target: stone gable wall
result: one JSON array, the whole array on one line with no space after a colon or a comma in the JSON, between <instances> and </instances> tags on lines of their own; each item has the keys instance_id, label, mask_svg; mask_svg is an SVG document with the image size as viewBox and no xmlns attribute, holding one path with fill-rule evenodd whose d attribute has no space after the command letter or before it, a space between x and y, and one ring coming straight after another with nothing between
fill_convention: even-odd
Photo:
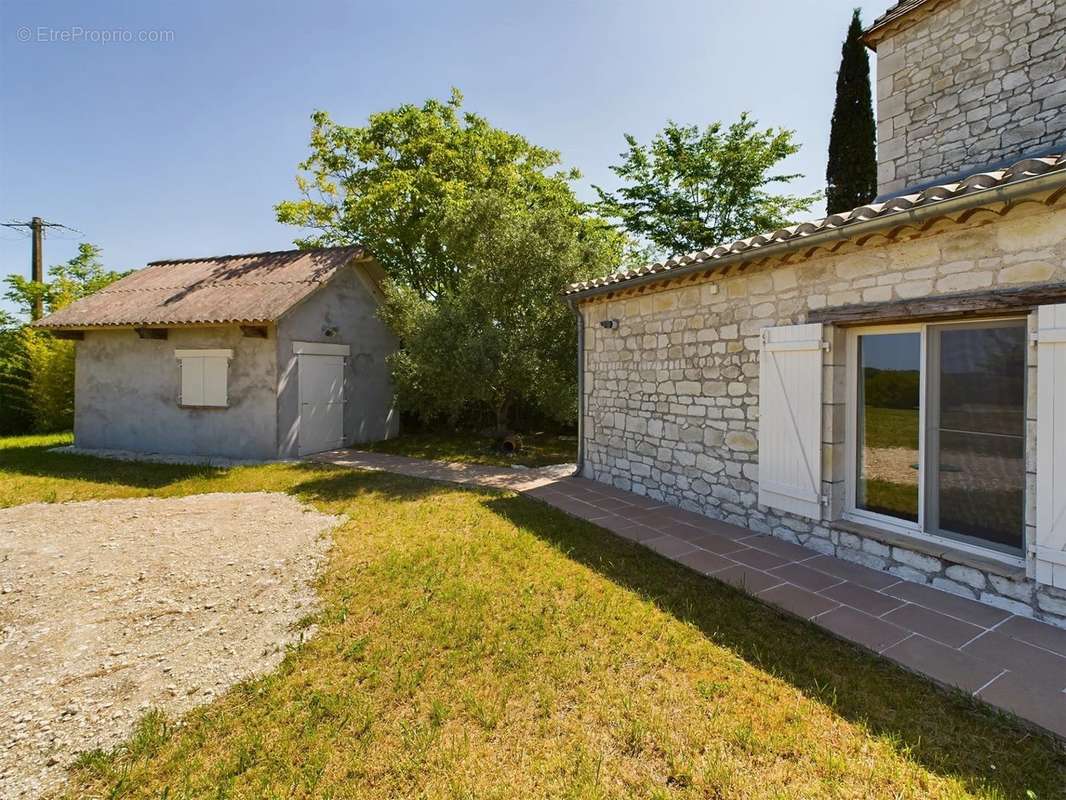
<instances>
[{"instance_id":1,"label":"stone gable wall","mask_svg":"<svg viewBox=\"0 0 1066 800\"><path fill-rule=\"evenodd\" d=\"M759 349L763 327L805 322L810 310L859 302L878 302L999 286L1066 280L1066 209L1030 211L1022 208L991 224L962 228L948 222L942 232L918 239L812 258L793 265L752 267L749 271L627 298L592 300L582 305L586 325L585 412L586 476L660 501L794 541L818 550L1025 613L1066 621L1066 598L985 572L758 506ZM828 519L838 519L844 503L845 333L842 328L828 328L832 347L825 357L824 387L823 484L831 502ZM1030 445L1035 441L1035 370L1031 382ZM618 319L618 328L604 329L601 320ZM1030 471L1035 471L1035 447L1030 446ZM1030 496L1029 524L1036 516Z\"/></svg>"},{"instance_id":2,"label":"stone gable wall","mask_svg":"<svg viewBox=\"0 0 1066 800\"><path fill-rule=\"evenodd\" d=\"M891 33L877 45L878 178L879 192L885 194L1066 143L1066 0L956 0L938 5L933 11Z\"/></svg>"}]
</instances>

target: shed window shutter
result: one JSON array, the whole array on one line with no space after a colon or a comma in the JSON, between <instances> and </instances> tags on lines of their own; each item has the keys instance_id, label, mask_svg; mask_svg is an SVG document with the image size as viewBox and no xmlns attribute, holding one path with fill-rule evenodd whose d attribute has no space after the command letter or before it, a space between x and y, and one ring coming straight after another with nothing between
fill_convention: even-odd
<instances>
[{"instance_id":1,"label":"shed window shutter","mask_svg":"<svg viewBox=\"0 0 1066 800\"><path fill-rule=\"evenodd\" d=\"M1035 553L1035 578L1037 582L1066 590L1066 492L1063 488L1066 484L1066 304L1040 306L1038 310L1037 399L1037 507Z\"/></svg>"},{"instance_id":2,"label":"shed window shutter","mask_svg":"<svg viewBox=\"0 0 1066 800\"><path fill-rule=\"evenodd\" d=\"M759 504L813 519L821 519L822 388L823 368L823 326L818 324L764 328L760 360L759 413Z\"/></svg>"},{"instance_id":3,"label":"shed window shutter","mask_svg":"<svg viewBox=\"0 0 1066 800\"><path fill-rule=\"evenodd\" d=\"M177 350L174 355L179 359L180 369L180 406L201 407L228 407L228 363L232 355L232 350Z\"/></svg>"}]
</instances>

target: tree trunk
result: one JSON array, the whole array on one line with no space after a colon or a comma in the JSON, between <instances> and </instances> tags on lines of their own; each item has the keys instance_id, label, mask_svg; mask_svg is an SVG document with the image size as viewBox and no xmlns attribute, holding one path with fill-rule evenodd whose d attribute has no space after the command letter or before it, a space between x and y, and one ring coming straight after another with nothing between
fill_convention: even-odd
<instances>
[{"instance_id":1,"label":"tree trunk","mask_svg":"<svg viewBox=\"0 0 1066 800\"><path fill-rule=\"evenodd\" d=\"M505 435L509 432L509 421L511 405L510 401L505 399L498 403L495 410L496 420L495 431L496 435L501 437Z\"/></svg>"}]
</instances>

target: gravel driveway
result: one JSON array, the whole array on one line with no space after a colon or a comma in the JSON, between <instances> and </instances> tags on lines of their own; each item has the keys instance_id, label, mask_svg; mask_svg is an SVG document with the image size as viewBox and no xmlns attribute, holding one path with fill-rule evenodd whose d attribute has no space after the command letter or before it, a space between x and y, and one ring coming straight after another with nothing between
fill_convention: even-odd
<instances>
[{"instance_id":1,"label":"gravel driveway","mask_svg":"<svg viewBox=\"0 0 1066 800\"><path fill-rule=\"evenodd\" d=\"M0 510L0 798L34 797L63 779L64 769L78 752L97 747L109 748L123 739L146 709L156 707L176 715L210 699L246 676L271 670L281 659L286 644L300 638L291 626L311 610L316 599L310 583L329 546L325 533L341 520L309 509L285 494L204 494L176 499L137 499L25 505Z\"/></svg>"}]
</instances>

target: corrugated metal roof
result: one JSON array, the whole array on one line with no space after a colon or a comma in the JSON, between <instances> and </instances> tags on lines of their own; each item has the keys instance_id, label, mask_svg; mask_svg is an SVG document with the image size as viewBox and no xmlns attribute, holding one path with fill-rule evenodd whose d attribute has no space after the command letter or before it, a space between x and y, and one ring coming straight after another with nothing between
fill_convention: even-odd
<instances>
[{"instance_id":1,"label":"corrugated metal roof","mask_svg":"<svg viewBox=\"0 0 1066 800\"><path fill-rule=\"evenodd\" d=\"M92 295L37 321L34 326L54 329L105 326L152 326L215 323L223 324L272 322L332 277L340 268L366 253L361 246L309 250L293 250L179 260L156 261Z\"/></svg>"},{"instance_id":2,"label":"corrugated metal roof","mask_svg":"<svg viewBox=\"0 0 1066 800\"><path fill-rule=\"evenodd\" d=\"M667 273L672 269L705 262L709 264L725 257L740 254L758 255L759 249L768 245L793 244L798 248L812 234L839 229L870 220L904 214L908 211L965 195L971 195L993 190L1029 178L1055 171L1066 171L1066 153L1045 157L1024 159L1004 169L973 174L957 182L934 186L917 193L892 198L884 202L871 204L820 219L791 226L701 251L676 256L635 269L571 285L563 294L568 295L597 289L624 288L625 283L650 274Z\"/></svg>"}]
</instances>

